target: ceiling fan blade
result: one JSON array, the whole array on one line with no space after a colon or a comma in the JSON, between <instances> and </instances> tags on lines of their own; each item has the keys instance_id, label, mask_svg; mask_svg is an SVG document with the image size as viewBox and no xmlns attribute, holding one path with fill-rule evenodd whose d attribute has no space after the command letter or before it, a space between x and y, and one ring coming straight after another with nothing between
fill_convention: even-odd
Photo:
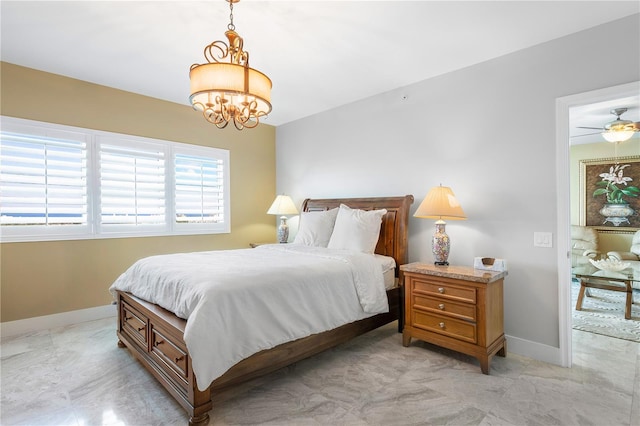
<instances>
[{"instance_id":1,"label":"ceiling fan blade","mask_svg":"<svg viewBox=\"0 0 640 426\"><path fill-rule=\"evenodd\" d=\"M602 132L595 132L597 133L593 133L583 134L571 136L571 138L582 137L586 136L597 135L601 133Z\"/></svg>"},{"instance_id":2,"label":"ceiling fan blade","mask_svg":"<svg viewBox=\"0 0 640 426\"><path fill-rule=\"evenodd\" d=\"M575 128L586 129L603 130L601 127L590 127L578 126Z\"/></svg>"}]
</instances>

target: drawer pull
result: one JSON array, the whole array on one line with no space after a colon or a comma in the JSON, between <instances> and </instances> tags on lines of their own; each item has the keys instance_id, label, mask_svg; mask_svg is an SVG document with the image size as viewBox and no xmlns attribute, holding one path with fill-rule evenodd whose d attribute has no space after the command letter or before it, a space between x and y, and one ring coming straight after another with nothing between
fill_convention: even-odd
<instances>
[{"instance_id":1,"label":"drawer pull","mask_svg":"<svg viewBox=\"0 0 640 426\"><path fill-rule=\"evenodd\" d=\"M174 358L175 363L179 363L178 362L184 359L184 355L179 357Z\"/></svg>"},{"instance_id":2,"label":"drawer pull","mask_svg":"<svg viewBox=\"0 0 640 426\"><path fill-rule=\"evenodd\" d=\"M445 305L441 303L441 304L438 305L438 306L440 310L444 310L445 306Z\"/></svg>"},{"instance_id":3,"label":"drawer pull","mask_svg":"<svg viewBox=\"0 0 640 426\"><path fill-rule=\"evenodd\" d=\"M440 322L439 324L440 328L444 329L445 328L445 324L444 322Z\"/></svg>"},{"instance_id":4,"label":"drawer pull","mask_svg":"<svg viewBox=\"0 0 640 426\"><path fill-rule=\"evenodd\" d=\"M140 331L144 330L146 326L141 326L143 327L138 327L137 330Z\"/></svg>"},{"instance_id":5,"label":"drawer pull","mask_svg":"<svg viewBox=\"0 0 640 426\"><path fill-rule=\"evenodd\" d=\"M126 322L134 317L130 317L124 316L124 322Z\"/></svg>"},{"instance_id":6,"label":"drawer pull","mask_svg":"<svg viewBox=\"0 0 640 426\"><path fill-rule=\"evenodd\" d=\"M445 291L443 287L439 287L438 290L439 293L443 294Z\"/></svg>"},{"instance_id":7,"label":"drawer pull","mask_svg":"<svg viewBox=\"0 0 640 426\"><path fill-rule=\"evenodd\" d=\"M159 346L159 345L164 343L164 341L162 340L157 340L154 342L154 346L157 346L155 347Z\"/></svg>"}]
</instances>

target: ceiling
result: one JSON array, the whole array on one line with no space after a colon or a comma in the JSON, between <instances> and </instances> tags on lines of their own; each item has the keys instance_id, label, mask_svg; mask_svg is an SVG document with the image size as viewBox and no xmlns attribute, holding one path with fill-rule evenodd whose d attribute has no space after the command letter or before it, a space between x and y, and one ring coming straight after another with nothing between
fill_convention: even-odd
<instances>
[{"instance_id":1,"label":"ceiling","mask_svg":"<svg viewBox=\"0 0 640 426\"><path fill-rule=\"evenodd\" d=\"M266 74L273 80L272 103L274 109L264 122L279 125L348 103L481 62L639 12L640 1L384 1L272 1L244 0L234 6L234 23L250 56L250 65ZM198 1L1 1L1 57L3 61L187 105L189 90L188 71L192 63L204 63L203 48L214 40L222 40L229 21L229 4L222 0ZM599 126L613 119L609 105L584 111L584 116L575 115L578 125ZM636 107L623 117L640 122L638 102L635 98Z\"/></svg>"}]
</instances>

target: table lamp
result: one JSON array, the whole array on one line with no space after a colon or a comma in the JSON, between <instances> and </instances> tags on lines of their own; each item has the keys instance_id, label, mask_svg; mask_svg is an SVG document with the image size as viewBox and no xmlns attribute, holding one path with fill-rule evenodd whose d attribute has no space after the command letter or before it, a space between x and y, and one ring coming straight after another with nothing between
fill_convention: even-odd
<instances>
[{"instance_id":1,"label":"table lamp","mask_svg":"<svg viewBox=\"0 0 640 426\"><path fill-rule=\"evenodd\" d=\"M431 188L413 216L420 218L437 219L436 223L436 231L432 240L432 250L436 265L448 265L448 257L450 250L450 240L445 231L445 227L446 223L443 219L452 220L465 220L466 217L451 188L440 186Z\"/></svg>"},{"instance_id":2,"label":"table lamp","mask_svg":"<svg viewBox=\"0 0 640 426\"><path fill-rule=\"evenodd\" d=\"M278 195L267 212L267 214L280 215L281 222L278 228L277 235L279 243L287 243L289 234L289 230L286 221L287 219L285 215L293 215L298 214L298 211L290 197L285 195Z\"/></svg>"}]
</instances>

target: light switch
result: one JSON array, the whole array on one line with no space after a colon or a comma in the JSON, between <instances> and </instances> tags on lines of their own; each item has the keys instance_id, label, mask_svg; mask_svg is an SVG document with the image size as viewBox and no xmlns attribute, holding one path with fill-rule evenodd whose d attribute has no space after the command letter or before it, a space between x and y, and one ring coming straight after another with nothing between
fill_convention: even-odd
<instances>
[{"instance_id":1,"label":"light switch","mask_svg":"<svg viewBox=\"0 0 640 426\"><path fill-rule=\"evenodd\" d=\"M553 240L552 233L550 232L534 232L534 247L545 247L549 248L553 246Z\"/></svg>"}]
</instances>

